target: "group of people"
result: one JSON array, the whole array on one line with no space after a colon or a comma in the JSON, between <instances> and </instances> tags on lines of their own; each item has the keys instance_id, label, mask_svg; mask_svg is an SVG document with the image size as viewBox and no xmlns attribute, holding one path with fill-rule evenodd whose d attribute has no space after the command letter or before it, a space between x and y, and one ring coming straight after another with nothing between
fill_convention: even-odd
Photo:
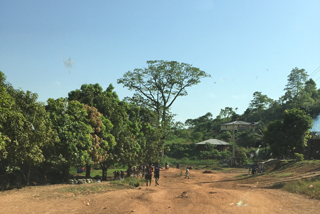
<instances>
[{"instance_id":1,"label":"group of people","mask_svg":"<svg viewBox=\"0 0 320 214\"><path fill-rule=\"evenodd\" d=\"M156 186L160 185L159 184L160 172L160 168L161 168L157 162L153 168L151 165L151 163L148 167L147 165L144 175L145 173L146 185L147 187L149 183L150 187L151 185L152 175L154 171L155 185Z\"/></svg>"},{"instance_id":2,"label":"group of people","mask_svg":"<svg viewBox=\"0 0 320 214\"><path fill-rule=\"evenodd\" d=\"M160 174L160 169L162 168L157 162L153 167L151 163L147 166L143 166L141 165L137 167L135 165L133 168L133 172L134 174L138 173L139 175L142 171L142 173L141 177L144 177L146 181L146 186L151 186L152 175L155 179L155 186L161 185L159 184ZM189 179L190 175L189 174L189 168L187 165L186 170L185 178ZM166 163L165 166L166 169L168 169L170 164ZM178 164L179 167L177 168L180 168L180 164Z\"/></svg>"},{"instance_id":3,"label":"group of people","mask_svg":"<svg viewBox=\"0 0 320 214\"><path fill-rule=\"evenodd\" d=\"M264 164L254 163L256 164L252 164L251 172L253 175L257 173L262 173L265 168Z\"/></svg>"}]
</instances>

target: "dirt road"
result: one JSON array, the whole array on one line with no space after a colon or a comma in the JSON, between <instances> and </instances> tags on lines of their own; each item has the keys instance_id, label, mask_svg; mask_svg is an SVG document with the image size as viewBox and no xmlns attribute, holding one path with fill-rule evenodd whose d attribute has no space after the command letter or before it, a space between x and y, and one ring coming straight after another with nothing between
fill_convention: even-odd
<instances>
[{"instance_id":1,"label":"dirt road","mask_svg":"<svg viewBox=\"0 0 320 214\"><path fill-rule=\"evenodd\" d=\"M225 214L229 213L246 214L255 213L273 213L289 214L300 213L319 213L320 207L320 200L309 199L302 195L294 194L279 190L260 188L258 183L252 184L246 184L235 180L235 174L218 172L210 173L203 173L203 170L190 170L191 178L187 179L180 175L180 170L174 169L161 171L160 178L160 186L155 186L153 182L151 187L142 186L134 189L126 189L86 195L75 195L72 193L58 193L56 190L68 185L58 185L31 187L15 190L5 191L0 193L0 213L27 213L31 214L36 213L56 213L60 214L67 213L135 213L139 214L162 213L172 214L187 213L191 213L195 214L202 213L221 213Z\"/></svg>"}]
</instances>

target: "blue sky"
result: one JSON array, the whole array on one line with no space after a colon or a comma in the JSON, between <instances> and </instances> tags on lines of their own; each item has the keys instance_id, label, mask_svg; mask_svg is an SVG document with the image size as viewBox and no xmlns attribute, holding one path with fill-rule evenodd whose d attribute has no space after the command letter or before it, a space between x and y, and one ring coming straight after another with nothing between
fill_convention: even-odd
<instances>
[{"instance_id":1,"label":"blue sky","mask_svg":"<svg viewBox=\"0 0 320 214\"><path fill-rule=\"evenodd\" d=\"M183 122L187 119L199 117L210 111L215 117L223 107L238 107L237 113L242 114L248 106L254 92L259 91L275 100L284 94L283 90L287 82L287 77L293 67L304 68L310 74L320 66L320 1L296 1L292 0L272 1L212 1L208 0L190 1L78 1L12 1L0 0L0 69L14 87L29 90L39 95L39 101L45 101L50 98L66 97L71 90L79 89L83 83L98 83L105 89L111 82L120 98L134 94L116 83L117 79L122 77L125 72L138 68L146 67L146 60L171 60L188 63L211 74L212 78L203 79L201 83L188 89L189 96L177 98L171 110L177 115L174 120ZM320 72L311 77L319 84Z\"/></svg>"}]
</instances>

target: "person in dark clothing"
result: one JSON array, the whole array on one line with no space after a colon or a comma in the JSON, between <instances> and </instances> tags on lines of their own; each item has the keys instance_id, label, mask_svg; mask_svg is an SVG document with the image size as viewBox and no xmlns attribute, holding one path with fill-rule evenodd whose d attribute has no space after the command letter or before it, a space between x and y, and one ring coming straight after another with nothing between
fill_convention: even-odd
<instances>
[{"instance_id":1,"label":"person in dark clothing","mask_svg":"<svg viewBox=\"0 0 320 214\"><path fill-rule=\"evenodd\" d=\"M155 167L154 166L155 169L154 174L155 182L155 186L159 185L160 170L161 167L160 167L158 163L157 163Z\"/></svg>"},{"instance_id":2,"label":"person in dark clothing","mask_svg":"<svg viewBox=\"0 0 320 214\"><path fill-rule=\"evenodd\" d=\"M146 178L146 186L148 186L148 182L150 182L150 187L151 185L152 174L153 172L153 166L152 168L151 163L147 168L147 172L146 170L147 175L145 176Z\"/></svg>"}]
</instances>

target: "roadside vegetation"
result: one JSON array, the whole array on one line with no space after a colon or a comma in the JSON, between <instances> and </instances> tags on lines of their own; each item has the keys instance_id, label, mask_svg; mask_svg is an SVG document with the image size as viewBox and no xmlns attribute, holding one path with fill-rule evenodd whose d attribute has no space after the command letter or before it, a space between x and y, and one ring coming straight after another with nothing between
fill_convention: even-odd
<instances>
[{"instance_id":1,"label":"roadside vegetation","mask_svg":"<svg viewBox=\"0 0 320 214\"><path fill-rule=\"evenodd\" d=\"M320 179L318 176L317 178L307 179L298 180L294 181L285 182L277 183L273 184L270 188L281 189L294 193L304 194L305 195L311 198L319 199L320 201Z\"/></svg>"},{"instance_id":2,"label":"roadside vegetation","mask_svg":"<svg viewBox=\"0 0 320 214\"><path fill-rule=\"evenodd\" d=\"M276 166L272 169L270 169L266 172L260 173L254 175L250 174L242 174L235 176L242 183L256 183L258 182L263 184L265 182L270 184L269 188L276 189L280 189L295 193L303 194L311 198L320 199L320 160L306 160L302 161L287 161L281 162Z\"/></svg>"},{"instance_id":3,"label":"roadside vegetation","mask_svg":"<svg viewBox=\"0 0 320 214\"><path fill-rule=\"evenodd\" d=\"M279 179L294 176L296 172L286 171L286 167L298 167L308 163L307 143L310 138L319 138L318 135L310 133L313 120L320 114L320 91L304 69L293 68L288 76L288 82L284 89L284 95L274 100L261 92L255 91L247 109L240 114L237 107L224 107L215 117L209 112L202 116L181 121L174 121L174 114L170 109L176 98L187 95L186 88L198 84L202 78L211 77L207 73L186 63L160 61L147 61L148 67L125 73L118 83L135 92L133 96L120 100L111 83L105 90L98 84L83 84L79 89L71 90L66 98L50 99L45 103L37 101L38 95L29 91L14 88L6 79L4 73L0 72L0 189L6 189L34 184L65 183L73 175L105 179L117 171L127 171L126 176L130 176L132 167L142 164L160 162L163 167L166 161L174 168L178 162L184 167L189 166L227 171L233 151L232 143L233 133L229 130L221 131L221 124L233 121L244 121L256 124L253 130L244 128L235 131L235 155L240 166L272 158L283 158L296 160L281 165L272 172L265 172L258 176L274 176ZM209 139L217 139L230 143L223 148L208 144L200 151L196 143ZM314 153L312 158L320 158L319 153ZM85 172L78 173L78 169L85 167ZM169 68L177 68L173 74ZM247 180L251 177L243 175Z\"/></svg>"},{"instance_id":4,"label":"roadside vegetation","mask_svg":"<svg viewBox=\"0 0 320 214\"><path fill-rule=\"evenodd\" d=\"M119 171L126 171L127 169L127 167L126 166L122 166L118 164L115 164L113 167L112 165L108 171L107 177L113 177L113 173ZM101 179L102 177L102 173L101 169L99 165L96 165L98 166L92 168L91 171L90 175L92 178ZM78 169L78 168L74 166L71 166L69 171L70 175L75 176L81 176L85 177L86 175L86 171L80 172L79 174Z\"/></svg>"},{"instance_id":5,"label":"roadside vegetation","mask_svg":"<svg viewBox=\"0 0 320 214\"><path fill-rule=\"evenodd\" d=\"M137 177L126 177L125 179L121 180L114 180L109 183L114 184L125 184L136 187L140 186L141 184L145 184L146 182L146 180L145 179L141 179Z\"/></svg>"},{"instance_id":6,"label":"roadside vegetation","mask_svg":"<svg viewBox=\"0 0 320 214\"><path fill-rule=\"evenodd\" d=\"M76 195L84 195L91 194L102 193L113 190L118 189L122 189L133 188L133 185L130 185L126 183L122 182L123 183L107 183L93 184L95 183L90 184L74 185L70 185L70 186L57 189L56 191L60 193L73 193Z\"/></svg>"}]
</instances>

